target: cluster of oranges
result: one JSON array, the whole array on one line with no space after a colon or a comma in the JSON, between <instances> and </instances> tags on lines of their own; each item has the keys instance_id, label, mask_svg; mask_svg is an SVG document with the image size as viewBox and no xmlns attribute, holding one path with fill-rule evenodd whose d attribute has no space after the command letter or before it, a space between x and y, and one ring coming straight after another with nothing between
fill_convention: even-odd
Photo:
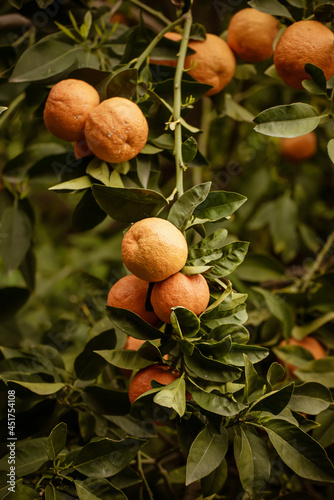
<instances>
[{"instance_id":1,"label":"cluster of oranges","mask_svg":"<svg viewBox=\"0 0 334 500\"><path fill-rule=\"evenodd\" d=\"M234 75L236 66L235 55L242 60L249 63L255 63L263 61L269 58L274 54L274 63L277 71L285 83L296 89L303 89L302 81L311 77L305 70L305 64L310 63L320 67L324 72L327 80L334 74L334 33L320 22L311 20L295 22L287 28L279 39L274 52L274 43L279 31L279 24L275 17L252 8L245 8L233 15L228 25L227 38L227 43L218 36L208 33L204 41L191 40L188 45L195 53L185 58L185 68L191 76L198 81L213 86L206 94L211 95L218 93L230 82ZM158 64L176 66L177 60L152 60ZM183 37L179 34L170 32L165 35L169 40L178 41Z\"/></svg>"},{"instance_id":2,"label":"cluster of oranges","mask_svg":"<svg viewBox=\"0 0 334 500\"><path fill-rule=\"evenodd\" d=\"M77 158L88 156L93 154L102 160L112 163L120 163L130 160L138 154L147 142L148 132L148 124L146 118L137 104L127 99L119 97L113 97L100 102L100 98L96 89L85 81L74 79L65 79L53 86L49 94L44 108L43 117L47 129L57 137L66 141L74 142L74 150Z\"/></svg>"},{"instance_id":3,"label":"cluster of oranges","mask_svg":"<svg viewBox=\"0 0 334 500\"><path fill-rule=\"evenodd\" d=\"M118 308L126 309L136 314L150 324L156 326L161 322L171 323L170 316L173 308L179 306L185 307L197 315L201 314L208 305L210 297L209 287L205 278L201 274L186 276L180 272L186 263L188 252L187 242L182 232L167 220L154 217L141 220L132 225L123 238L121 251L123 262L129 271L133 273L122 278L113 285L108 294L107 305ZM154 379L164 385L177 378L177 374L173 373L164 365L153 365L139 371L131 380L129 396L131 403L141 394L151 389L150 381ZM137 350L144 341L128 337L125 348ZM147 296L151 282L153 285L149 300ZM146 308L147 302L151 304L153 311Z\"/></svg>"}]
</instances>

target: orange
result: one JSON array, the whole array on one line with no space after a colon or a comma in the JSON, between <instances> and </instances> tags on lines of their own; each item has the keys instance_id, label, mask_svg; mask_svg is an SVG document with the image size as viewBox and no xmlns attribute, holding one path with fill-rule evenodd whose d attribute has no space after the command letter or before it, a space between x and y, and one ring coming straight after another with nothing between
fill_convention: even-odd
<instances>
[{"instance_id":1,"label":"orange","mask_svg":"<svg viewBox=\"0 0 334 500\"><path fill-rule=\"evenodd\" d=\"M186 57L184 67L193 78L199 82L213 86L213 88L207 91L206 95L210 96L218 93L230 82L234 75L236 63L233 53L226 42L219 37L213 34L207 33L204 41L189 40L188 47L195 51L195 53ZM156 60L156 64L171 66L175 67L178 62L174 60L164 60L162 61ZM170 32L164 36L174 41L178 41L182 39L181 34Z\"/></svg>"},{"instance_id":2,"label":"orange","mask_svg":"<svg viewBox=\"0 0 334 500\"><path fill-rule=\"evenodd\" d=\"M86 141L83 137L82 139L79 140L74 142L74 154L77 160L78 159L88 156L92 156L93 154L91 150L90 150Z\"/></svg>"},{"instance_id":3,"label":"orange","mask_svg":"<svg viewBox=\"0 0 334 500\"><path fill-rule=\"evenodd\" d=\"M128 275L117 281L111 288L108 294L107 305L113 307L126 309L140 316L143 320L152 325L156 325L159 321L159 320L153 311L146 310L145 303L149 285L149 281L144 281L133 275Z\"/></svg>"},{"instance_id":4,"label":"orange","mask_svg":"<svg viewBox=\"0 0 334 500\"><path fill-rule=\"evenodd\" d=\"M44 123L48 130L58 138L68 141L76 141L82 139L86 121L89 114L100 102L99 94L91 85L81 80L71 79L67 79L59 82L53 86L47 98L43 114Z\"/></svg>"},{"instance_id":5,"label":"orange","mask_svg":"<svg viewBox=\"0 0 334 500\"><path fill-rule=\"evenodd\" d=\"M245 8L233 15L228 26L227 43L236 55L245 62L259 62L268 59L273 53L273 43L279 29L277 20L271 15L264 13L252 8Z\"/></svg>"},{"instance_id":6,"label":"orange","mask_svg":"<svg viewBox=\"0 0 334 500\"><path fill-rule=\"evenodd\" d=\"M120 97L115 97L105 100L91 111L87 119L85 127L85 137L89 147L94 154L103 161L114 163L119 163L127 161L135 157L142 149L147 142L148 132L148 124L146 118L137 104L127 99Z\"/></svg>"},{"instance_id":7,"label":"orange","mask_svg":"<svg viewBox=\"0 0 334 500\"><path fill-rule=\"evenodd\" d=\"M210 293L208 285L205 279L201 274L186 276L179 272L164 281L157 283L153 286L151 297L151 301L154 311L159 318L166 323L171 323L170 316L172 307L181 306L186 308L198 315L204 311L208 305L210 297Z\"/></svg>"},{"instance_id":8,"label":"orange","mask_svg":"<svg viewBox=\"0 0 334 500\"><path fill-rule=\"evenodd\" d=\"M283 157L287 160L295 163L300 161L307 160L315 154L317 150L317 136L313 131L309 133L298 137L290 138L282 138L280 142L280 150Z\"/></svg>"},{"instance_id":9,"label":"orange","mask_svg":"<svg viewBox=\"0 0 334 500\"><path fill-rule=\"evenodd\" d=\"M326 351L318 341L313 337L308 336L301 340L297 340L292 338L287 342L286 340L282 340L279 345L280 346L290 345L294 345L302 347L307 350L313 355L314 359L320 359L326 357ZM292 374L298 367L290 364L286 364L287 368Z\"/></svg>"},{"instance_id":10,"label":"orange","mask_svg":"<svg viewBox=\"0 0 334 500\"><path fill-rule=\"evenodd\" d=\"M160 218L153 217L141 220L132 225L123 238L121 253L124 264L130 272L139 278L152 282L162 281L182 269L186 262L188 253L188 249L186 240L181 231L168 221Z\"/></svg>"},{"instance_id":11,"label":"orange","mask_svg":"<svg viewBox=\"0 0 334 500\"><path fill-rule=\"evenodd\" d=\"M167 385L177 379L177 376L170 372L168 366L154 364L140 370L135 374L130 383L129 388L129 399L131 404L140 396L146 392L152 389L151 381L154 380L163 385Z\"/></svg>"},{"instance_id":12,"label":"orange","mask_svg":"<svg viewBox=\"0 0 334 500\"><path fill-rule=\"evenodd\" d=\"M127 25L128 23L128 21L124 14L120 13L116 13L111 16L109 21L112 23L118 23Z\"/></svg>"},{"instance_id":13,"label":"orange","mask_svg":"<svg viewBox=\"0 0 334 500\"><path fill-rule=\"evenodd\" d=\"M278 41L274 54L274 64L279 75L286 84L296 89L303 89L302 81L306 79L311 79L311 76L305 71L304 67L306 63L311 63L319 67L323 70L327 80L334 74L334 35L332 31L318 21L310 20L296 22L286 29Z\"/></svg>"}]
</instances>

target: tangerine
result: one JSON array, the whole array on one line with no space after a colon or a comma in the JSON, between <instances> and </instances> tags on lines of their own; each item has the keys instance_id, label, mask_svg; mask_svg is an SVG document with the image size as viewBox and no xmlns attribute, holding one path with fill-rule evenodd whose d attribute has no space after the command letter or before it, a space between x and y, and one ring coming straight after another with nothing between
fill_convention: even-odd
<instances>
[{"instance_id":1,"label":"tangerine","mask_svg":"<svg viewBox=\"0 0 334 500\"><path fill-rule=\"evenodd\" d=\"M312 131L307 134L297 137L289 138L282 138L280 142L280 150L283 157L287 160L292 162L297 163L301 161L306 160L313 156L317 150L317 138L316 134Z\"/></svg>"}]
</instances>

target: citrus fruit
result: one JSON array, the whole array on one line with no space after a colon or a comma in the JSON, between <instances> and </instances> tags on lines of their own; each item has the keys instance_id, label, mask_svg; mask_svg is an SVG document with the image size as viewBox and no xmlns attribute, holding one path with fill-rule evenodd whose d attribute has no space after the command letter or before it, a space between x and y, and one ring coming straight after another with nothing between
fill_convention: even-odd
<instances>
[{"instance_id":1,"label":"citrus fruit","mask_svg":"<svg viewBox=\"0 0 334 500\"><path fill-rule=\"evenodd\" d=\"M296 89L303 89L302 81L311 77L305 70L305 64L310 63L323 69L327 81L334 73L334 35L332 31L321 23L313 20L295 22L286 29L278 41L274 54L274 64L279 75L286 84Z\"/></svg>"},{"instance_id":2,"label":"citrus fruit","mask_svg":"<svg viewBox=\"0 0 334 500\"><path fill-rule=\"evenodd\" d=\"M99 94L91 85L81 80L71 79L67 79L59 82L53 86L49 94L44 108L43 117L45 125L50 132L59 138L68 141L76 141L82 139L86 121L89 114L100 102Z\"/></svg>"},{"instance_id":3,"label":"citrus fruit","mask_svg":"<svg viewBox=\"0 0 334 500\"><path fill-rule=\"evenodd\" d=\"M280 142L280 150L283 157L287 160L295 163L301 161L308 159L316 153L317 149L317 136L313 131L309 133L298 137L290 138L282 138Z\"/></svg>"},{"instance_id":4,"label":"citrus fruit","mask_svg":"<svg viewBox=\"0 0 334 500\"><path fill-rule=\"evenodd\" d=\"M186 262L188 251L187 242L181 231L168 221L160 218L153 217L140 220L134 224L123 237L121 253L124 265L137 277L147 281L154 282L161 281L182 269Z\"/></svg>"},{"instance_id":5,"label":"citrus fruit","mask_svg":"<svg viewBox=\"0 0 334 500\"><path fill-rule=\"evenodd\" d=\"M88 156L92 156L93 154L91 150L90 150L86 141L84 138L81 139L74 142L74 154L76 159L79 159Z\"/></svg>"},{"instance_id":6,"label":"citrus fruit","mask_svg":"<svg viewBox=\"0 0 334 500\"><path fill-rule=\"evenodd\" d=\"M245 8L233 15L228 26L227 43L236 55L245 62L259 62L268 59L273 53L273 43L279 29L277 20L272 15L260 12L252 8Z\"/></svg>"},{"instance_id":7,"label":"citrus fruit","mask_svg":"<svg viewBox=\"0 0 334 500\"><path fill-rule=\"evenodd\" d=\"M201 274L186 276L179 272L161 282L154 284L151 295L151 303L155 313L160 319L166 323L171 323L170 319L171 309L173 307L181 306L186 308L198 315L204 311L208 305L210 297L210 293L208 285L205 279Z\"/></svg>"},{"instance_id":8,"label":"citrus fruit","mask_svg":"<svg viewBox=\"0 0 334 500\"><path fill-rule=\"evenodd\" d=\"M154 364L140 370L135 374L130 383L129 388L129 399L131 404L140 396L146 392L152 389L151 381L154 380L163 385L167 385L177 379L177 376L170 372L168 366Z\"/></svg>"},{"instance_id":9,"label":"citrus fruit","mask_svg":"<svg viewBox=\"0 0 334 500\"><path fill-rule=\"evenodd\" d=\"M91 111L87 119L85 127L85 136L88 146L95 155L102 160L113 163L119 163L127 161L136 156L142 149L146 143L148 135L148 124L146 118L137 104L125 98L119 97L113 97L103 101Z\"/></svg>"},{"instance_id":10,"label":"citrus fruit","mask_svg":"<svg viewBox=\"0 0 334 500\"><path fill-rule=\"evenodd\" d=\"M184 67L193 78L199 82L214 86L205 94L209 96L219 92L230 82L234 75L236 63L233 53L227 43L219 37L213 34L207 33L204 41L189 40L188 47L195 51L195 53L186 57ZM173 32L169 32L164 37L177 42L183 38L180 34ZM160 61L156 61L159 65L176 66L177 60L164 60Z\"/></svg>"},{"instance_id":11,"label":"citrus fruit","mask_svg":"<svg viewBox=\"0 0 334 500\"><path fill-rule=\"evenodd\" d=\"M297 340L292 338L287 342L286 340L282 340L278 346L281 347L287 345L293 345L302 347L308 351L313 355L314 359L320 359L326 357L326 351L318 341L318 340L313 337L308 336L301 340ZM292 374L298 367L287 363L287 368Z\"/></svg>"},{"instance_id":12,"label":"citrus fruit","mask_svg":"<svg viewBox=\"0 0 334 500\"><path fill-rule=\"evenodd\" d=\"M128 25L128 21L124 14L122 13L116 12L118 13L115 13L111 16L109 21L112 23L116 23Z\"/></svg>"},{"instance_id":13,"label":"citrus fruit","mask_svg":"<svg viewBox=\"0 0 334 500\"><path fill-rule=\"evenodd\" d=\"M133 275L127 275L116 282L111 288L108 294L107 303L108 306L119 308L126 309L140 316L143 320L152 325L156 325L159 321L159 320L153 311L146 310L145 305L149 284L149 282L141 279Z\"/></svg>"}]
</instances>

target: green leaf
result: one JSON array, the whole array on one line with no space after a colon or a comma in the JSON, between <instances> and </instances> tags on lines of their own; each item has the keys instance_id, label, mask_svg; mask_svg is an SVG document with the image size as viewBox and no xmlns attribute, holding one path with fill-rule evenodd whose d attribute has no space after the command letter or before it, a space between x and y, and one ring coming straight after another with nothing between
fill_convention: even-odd
<instances>
[{"instance_id":1,"label":"green leaf","mask_svg":"<svg viewBox=\"0 0 334 500\"><path fill-rule=\"evenodd\" d=\"M145 367L151 364L151 361L149 361L140 356L137 351L118 349L114 349L112 350L96 350L95 352L99 355L109 363L120 368L134 370L140 369Z\"/></svg>"},{"instance_id":2,"label":"green leaf","mask_svg":"<svg viewBox=\"0 0 334 500\"><path fill-rule=\"evenodd\" d=\"M90 380L96 378L107 364L107 362L103 362L100 356L94 351L114 348L116 344L116 337L114 329L109 329L95 336L86 343L84 350L75 358L74 366L77 377L83 380Z\"/></svg>"},{"instance_id":3,"label":"green leaf","mask_svg":"<svg viewBox=\"0 0 334 500\"><path fill-rule=\"evenodd\" d=\"M47 453L50 460L55 460L66 445L67 433L67 424L61 421L57 426L53 428L47 440Z\"/></svg>"},{"instance_id":4,"label":"green leaf","mask_svg":"<svg viewBox=\"0 0 334 500\"><path fill-rule=\"evenodd\" d=\"M107 312L108 316L115 327L119 329L126 334L139 339L148 340L154 340L162 337L163 333L159 330L150 325L143 320L137 315L129 311L124 309L107 306Z\"/></svg>"},{"instance_id":5,"label":"green leaf","mask_svg":"<svg viewBox=\"0 0 334 500\"><path fill-rule=\"evenodd\" d=\"M182 158L185 165L188 165L195 157L197 153L198 149L197 142L193 137L188 137L185 142L182 143Z\"/></svg>"},{"instance_id":6,"label":"green leaf","mask_svg":"<svg viewBox=\"0 0 334 500\"><path fill-rule=\"evenodd\" d=\"M294 373L299 379L305 382L317 382L329 388L334 388L334 356L328 356L328 357L308 362L299 367Z\"/></svg>"},{"instance_id":7,"label":"green leaf","mask_svg":"<svg viewBox=\"0 0 334 500\"><path fill-rule=\"evenodd\" d=\"M237 435L235 437L235 446L234 448L237 466L241 483L243 487L250 497L252 498L262 489L269 479L270 475L271 467L268 449L264 440L259 437L254 433L240 427L241 437Z\"/></svg>"},{"instance_id":8,"label":"green leaf","mask_svg":"<svg viewBox=\"0 0 334 500\"><path fill-rule=\"evenodd\" d=\"M276 16L281 16L293 20L292 16L286 7L281 4L278 0L252 0L248 2L250 6L262 12Z\"/></svg>"},{"instance_id":9,"label":"green leaf","mask_svg":"<svg viewBox=\"0 0 334 500\"><path fill-rule=\"evenodd\" d=\"M227 276L233 272L243 261L245 257L250 243L238 241L237 242L233 242L221 248L222 256L216 260L211 260L210 265L214 267L208 271L206 275L210 278L219 278Z\"/></svg>"},{"instance_id":10,"label":"green leaf","mask_svg":"<svg viewBox=\"0 0 334 500\"><path fill-rule=\"evenodd\" d=\"M53 383L33 382L25 382L16 380L12 380L8 379L7 382L19 385L38 395L43 396L51 395L56 393L65 387L64 383L57 382Z\"/></svg>"},{"instance_id":11,"label":"green leaf","mask_svg":"<svg viewBox=\"0 0 334 500\"><path fill-rule=\"evenodd\" d=\"M304 88L313 94L320 95L327 95L327 87L326 78L324 73L322 69L310 63L305 63L305 71L312 76L312 81L308 80L303 80L302 84Z\"/></svg>"},{"instance_id":12,"label":"green leaf","mask_svg":"<svg viewBox=\"0 0 334 500\"><path fill-rule=\"evenodd\" d=\"M55 185L49 188L49 190L56 190L73 191L86 189L91 187L92 183L90 179L87 175L83 175L85 176L77 177L75 178Z\"/></svg>"},{"instance_id":13,"label":"green leaf","mask_svg":"<svg viewBox=\"0 0 334 500\"><path fill-rule=\"evenodd\" d=\"M227 479L228 473L228 469L226 460L224 459L218 467L212 472L208 475L201 479L201 483L203 494L207 497L216 493L222 488L225 483Z\"/></svg>"},{"instance_id":14,"label":"green leaf","mask_svg":"<svg viewBox=\"0 0 334 500\"><path fill-rule=\"evenodd\" d=\"M189 310L180 306L173 309L171 315L171 323L174 330L178 332L180 337L194 337L198 333L200 326L200 321L196 314Z\"/></svg>"},{"instance_id":15,"label":"green leaf","mask_svg":"<svg viewBox=\"0 0 334 500\"><path fill-rule=\"evenodd\" d=\"M85 51L84 47L80 45L72 45L56 39L52 36L48 36L43 39L23 52L15 67L9 82L13 83L39 81L48 80L69 70L78 66L77 60L80 55L82 56Z\"/></svg>"},{"instance_id":16,"label":"green leaf","mask_svg":"<svg viewBox=\"0 0 334 500\"><path fill-rule=\"evenodd\" d=\"M155 191L146 189L132 188L120 188L110 187L94 184L92 187L93 194L99 206L112 218L121 222L125 222L129 223L138 221L144 218L156 215L167 203L166 199L162 195Z\"/></svg>"},{"instance_id":17,"label":"green leaf","mask_svg":"<svg viewBox=\"0 0 334 500\"><path fill-rule=\"evenodd\" d=\"M271 386L275 386L274 385L282 380L285 375L285 371L283 367L280 363L275 362L270 365L270 366L267 373L267 380L270 385Z\"/></svg>"},{"instance_id":18,"label":"green leaf","mask_svg":"<svg viewBox=\"0 0 334 500\"><path fill-rule=\"evenodd\" d=\"M183 377L180 377L175 380L164 387L155 395L153 399L155 403L165 407L174 409L178 414L181 418L183 416L186 410L186 386L185 381Z\"/></svg>"},{"instance_id":19,"label":"green leaf","mask_svg":"<svg viewBox=\"0 0 334 500\"><path fill-rule=\"evenodd\" d=\"M8 107L0 106L0 115L5 111L9 108Z\"/></svg>"},{"instance_id":20,"label":"green leaf","mask_svg":"<svg viewBox=\"0 0 334 500\"><path fill-rule=\"evenodd\" d=\"M189 249L189 258L196 258L197 252L199 250L209 250L220 249L225 241L228 235L228 231L224 228L220 228L215 231L201 240L201 241Z\"/></svg>"},{"instance_id":21,"label":"green leaf","mask_svg":"<svg viewBox=\"0 0 334 500\"><path fill-rule=\"evenodd\" d=\"M224 428L222 434L213 433L206 426L196 437L191 446L187 460L186 469L186 486L206 476L215 470L222 462L226 454L228 447L228 439L226 430Z\"/></svg>"},{"instance_id":22,"label":"green leaf","mask_svg":"<svg viewBox=\"0 0 334 500\"><path fill-rule=\"evenodd\" d=\"M219 361L207 357L202 354L199 349L195 347L194 352L192 356L184 356L186 367L198 377L204 380L216 382L224 382L233 381L239 378L241 373L240 369L236 367L228 365Z\"/></svg>"},{"instance_id":23,"label":"green leaf","mask_svg":"<svg viewBox=\"0 0 334 500\"><path fill-rule=\"evenodd\" d=\"M287 303L282 297L267 290L258 287L254 287L255 291L262 295L269 310L282 324L283 333L285 338L289 338L291 333L293 322L293 314L291 309Z\"/></svg>"},{"instance_id":24,"label":"green leaf","mask_svg":"<svg viewBox=\"0 0 334 500\"><path fill-rule=\"evenodd\" d=\"M99 207L94 198L90 189L85 191L81 199L75 208L72 215L72 220L73 224L78 231L85 231L91 229L101 223L106 217L106 213Z\"/></svg>"},{"instance_id":25,"label":"green leaf","mask_svg":"<svg viewBox=\"0 0 334 500\"><path fill-rule=\"evenodd\" d=\"M194 210L192 219L190 225L202 224L202 223L218 221L231 215L245 202L247 198L237 193L221 191L213 191L208 194L206 199L198 206Z\"/></svg>"},{"instance_id":26,"label":"green leaf","mask_svg":"<svg viewBox=\"0 0 334 500\"><path fill-rule=\"evenodd\" d=\"M295 325L292 330L292 337L300 341L310 334L318 330L324 325L329 322L334 320L334 312L329 312L317 318L313 321L303 326Z\"/></svg>"},{"instance_id":27,"label":"green leaf","mask_svg":"<svg viewBox=\"0 0 334 500\"><path fill-rule=\"evenodd\" d=\"M238 277L243 280L257 283L270 280L279 280L283 278L285 274L285 268L275 259L272 256L264 254L252 254L247 256L241 265L237 268L235 272Z\"/></svg>"},{"instance_id":28,"label":"green leaf","mask_svg":"<svg viewBox=\"0 0 334 500\"><path fill-rule=\"evenodd\" d=\"M316 422L321 425L313 430L313 436L324 448L331 446L334 442L334 405L331 405L328 409L322 412L316 417Z\"/></svg>"},{"instance_id":29,"label":"green leaf","mask_svg":"<svg viewBox=\"0 0 334 500\"><path fill-rule=\"evenodd\" d=\"M324 449L310 436L299 428L286 421L277 419L273 419L268 422L264 423L263 426L268 434L270 441L283 461L298 475L304 478L314 481L322 481L332 483L334 482L334 469Z\"/></svg>"},{"instance_id":30,"label":"green leaf","mask_svg":"<svg viewBox=\"0 0 334 500\"><path fill-rule=\"evenodd\" d=\"M257 382L258 376L257 372L249 358L246 354L243 354L244 358L245 374L245 381L244 396L246 400L248 400L250 395L251 394L256 390L257 386Z\"/></svg>"},{"instance_id":31,"label":"green leaf","mask_svg":"<svg viewBox=\"0 0 334 500\"><path fill-rule=\"evenodd\" d=\"M135 458L140 448L146 442L132 437L117 441L107 438L97 440L87 444L80 451L73 465L79 472L89 477L109 477L114 475L120 471Z\"/></svg>"},{"instance_id":32,"label":"green leaf","mask_svg":"<svg viewBox=\"0 0 334 500\"><path fill-rule=\"evenodd\" d=\"M128 98L132 98L135 92L138 78L138 73L137 69L133 68L120 68L119 70L115 71L98 85L97 88L102 100L116 96L121 97Z\"/></svg>"},{"instance_id":33,"label":"green leaf","mask_svg":"<svg viewBox=\"0 0 334 500\"><path fill-rule=\"evenodd\" d=\"M292 103L294 104L276 106L263 111L254 118L254 122L256 123L255 130L260 133L274 137L295 137L309 133L319 125L320 117L316 109L308 104L302 103Z\"/></svg>"},{"instance_id":34,"label":"green leaf","mask_svg":"<svg viewBox=\"0 0 334 500\"><path fill-rule=\"evenodd\" d=\"M330 139L327 145L327 148L328 154L332 162L334 163L334 139Z\"/></svg>"},{"instance_id":35,"label":"green leaf","mask_svg":"<svg viewBox=\"0 0 334 500\"><path fill-rule=\"evenodd\" d=\"M244 354L248 354L247 355L250 361L254 364L262 360L268 356L269 352L266 348L259 346L246 345L237 343L232 343L232 347L229 353L224 356L224 362L234 365L239 366L244 366Z\"/></svg>"},{"instance_id":36,"label":"green leaf","mask_svg":"<svg viewBox=\"0 0 334 500\"><path fill-rule=\"evenodd\" d=\"M236 67L234 77L235 78L239 80L247 80L251 78L257 74L257 72L256 67L252 64L238 64Z\"/></svg>"},{"instance_id":37,"label":"green leaf","mask_svg":"<svg viewBox=\"0 0 334 500\"><path fill-rule=\"evenodd\" d=\"M247 122L251 123L253 121L254 117L249 111L241 106L236 102L234 101L232 95L227 93L226 95L225 93L225 114L234 120L241 122Z\"/></svg>"},{"instance_id":38,"label":"green leaf","mask_svg":"<svg viewBox=\"0 0 334 500\"><path fill-rule=\"evenodd\" d=\"M19 478L35 472L46 462L48 461L48 457L46 448L47 438L45 437L39 437L41 438L29 439L29 438L22 441L17 441L15 447L15 455L16 476ZM0 470L8 470L8 461L9 453L0 460Z\"/></svg>"},{"instance_id":39,"label":"green leaf","mask_svg":"<svg viewBox=\"0 0 334 500\"><path fill-rule=\"evenodd\" d=\"M21 264L30 247L32 234L32 228L30 220L27 214L14 205L14 206L6 208L2 214L0 229L0 254L5 266L8 271L15 269Z\"/></svg>"},{"instance_id":40,"label":"green leaf","mask_svg":"<svg viewBox=\"0 0 334 500\"><path fill-rule=\"evenodd\" d=\"M109 186L110 172L109 168L107 163L97 158L93 158L90 162L86 169L86 173L95 179L100 181L102 183L107 186Z\"/></svg>"},{"instance_id":41,"label":"green leaf","mask_svg":"<svg viewBox=\"0 0 334 500\"><path fill-rule=\"evenodd\" d=\"M74 482L78 496L79 500L127 500L126 495L121 491L110 484L110 482L102 477L91 477L82 481L76 480Z\"/></svg>"},{"instance_id":42,"label":"green leaf","mask_svg":"<svg viewBox=\"0 0 334 500\"><path fill-rule=\"evenodd\" d=\"M246 408L248 407L241 403L239 403L227 396L210 393L205 392L201 390L192 389L191 393L194 400L200 407L210 412L227 417L231 417L236 415Z\"/></svg>"},{"instance_id":43,"label":"green leaf","mask_svg":"<svg viewBox=\"0 0 334 500\"><path fill-rule=\"evenodd\" d=\"M179 229L183 232L187 225L188 221L196 207L202 203L207 197L209 193L211 185L211 182L208 182L195 186L188 190L175 202L170 211L168 217L168 221L172 223Z\"/></svg>"},{"instance_id":44,"label":"green leaf","mask_svg":"<svg viewBox=\"0 0 334 500\"><path fill-rule=\"evenodd\" d=\"M266 411L276 415L282 412L289 403L294 389L294 383L290 383L290 384L278 390L276 390L266 394L258 399L251 407L251 411Z\"/></svg>"},{"instance_id":45,"label":"green leaf","mask_svg":"<svg viewBox=\"0 0 334 500\"><path fill-rule=\"evenodd\" d=\"M333 403L333 400L330 391L324 386L315 382L310 382L296 386L288 406L290 410L304 413L312 415L316 415L325 410Z\"/></svg>"}]
</instances>

